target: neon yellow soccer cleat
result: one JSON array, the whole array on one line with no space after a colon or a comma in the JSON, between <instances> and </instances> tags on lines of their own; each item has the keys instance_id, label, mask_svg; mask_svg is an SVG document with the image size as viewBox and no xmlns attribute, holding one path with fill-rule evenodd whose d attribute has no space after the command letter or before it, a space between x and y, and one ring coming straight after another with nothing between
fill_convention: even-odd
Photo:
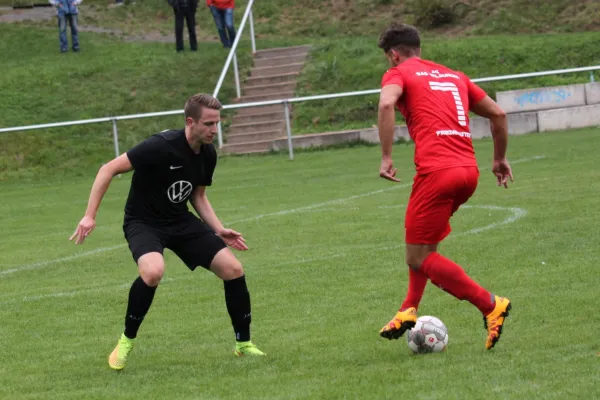
<instances>
[{"instance_id":1,"label":"neon yellow soccer cleat","mask_svg":"<svg viewBox=\"0 0 600 400\"><path fill-rule=\"evenodd\" d=\"M128 357L131 351L134 349L135 339L131 339L127 338L123 333L112 353L110 354L108 359L110 368L117 370L122 370L125 366Z\"/></svg>"},{"instance_id":2,"label":"neon yellow soccer cleat","mask_svg":"<svg viewBox=\"0 0 600 400\"><path fill-rule=\"evenodd\" d=\"M249 342L236 342L236 348L233 354L238 357L249 355L250 356L265 356L266 354L257 348L252 342L248 341Z\"/></svg>"}]
</instances>

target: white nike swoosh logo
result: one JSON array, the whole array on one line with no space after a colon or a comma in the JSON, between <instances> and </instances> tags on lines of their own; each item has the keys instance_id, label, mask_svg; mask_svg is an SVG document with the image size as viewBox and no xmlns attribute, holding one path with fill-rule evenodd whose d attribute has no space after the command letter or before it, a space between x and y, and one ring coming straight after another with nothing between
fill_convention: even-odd
<instances>
[{"instance_id":1,"label":"white nike swoosh logo","mask_svg":"<svg viewBox=\"0 0 600 400\"><path fill-rule=\"evenodd\" d=\"M171 171L172 170L181 168L184 166L170 166Z\"/></svg>"}]
</instances>

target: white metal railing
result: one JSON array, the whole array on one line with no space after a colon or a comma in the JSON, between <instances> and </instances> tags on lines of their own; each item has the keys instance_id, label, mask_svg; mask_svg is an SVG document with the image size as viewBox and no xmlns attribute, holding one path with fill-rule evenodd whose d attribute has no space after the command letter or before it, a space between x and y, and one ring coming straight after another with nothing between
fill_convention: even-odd
<instances>
[{"instance_id":1,"label":"white metal railing","mask_svg":"<svg viewBox=\"0 0 600 400\"><path fill-rule=\"evenodd\" d=\"M291 159L293 159L292 137L289 104L299 102L356 96L378 94L382 89L373 89L364 91L348 92L310 96L246 103L223 105L224 110L274 105L283 105L285 112L285 120L289 154ZM115 156L119 156L117 121L121 120L138 119L152 117L183 114L183 109L167 111L139 114L82 120L5 128L0 128L0 133L78 125L108 122L112 122L113 128L113 136L115 151ZM595 82L593 71L600 70L600 65L584 67L528 73L480 78L473 79L473 82L488 82L515 79L519 79L543 76L582 72L590 72L590 81ZM222 147L222 133L219 129L219 147ZM251 6L252 0L249 3Z\"/></svg>"},{"instance_id":2,"label":"white metal railing","mask_svg":"<svg viewBox=\"0 0 600 400\"><path fill-rule=\"evenodd\" d=\"M250 19L250 29L252 53L254 54L256 51L252 13L252 7L254 3L254 0L249 0L237 33L219 78L213 93L213 97L217 97L229 68L229 67L233 59L236 90L237 98L241 97L240 83L239 78L239 71L237 61L236 51L247 20Z\"/></svg>"}]
</instances>

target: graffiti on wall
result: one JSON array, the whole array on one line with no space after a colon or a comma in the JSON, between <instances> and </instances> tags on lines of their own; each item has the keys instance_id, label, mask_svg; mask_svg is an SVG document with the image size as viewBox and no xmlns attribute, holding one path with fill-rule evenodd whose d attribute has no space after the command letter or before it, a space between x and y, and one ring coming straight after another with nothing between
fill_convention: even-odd
<instances>
[{"instance_id":1,"label":"graffiti on wall","mask_svg":"<svg viewBox=\"0 0 600 400\"><path fill-rule=\"evenodd\" d=\"M567 100L572 94L568 89L562 88L554 88L556 89L536 90L529 91L514 97L514 101L521 107L524 107L530 105L557 104L561 103Z\"/></svg>"}]
</instances>

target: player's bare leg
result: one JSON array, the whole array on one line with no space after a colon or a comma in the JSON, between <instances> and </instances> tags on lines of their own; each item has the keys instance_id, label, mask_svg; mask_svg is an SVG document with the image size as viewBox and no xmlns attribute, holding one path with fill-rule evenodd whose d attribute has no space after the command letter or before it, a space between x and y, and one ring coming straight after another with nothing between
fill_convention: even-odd
<instances>
[{"instance_id":1,"label":"player's bare leg","mask_svg":"<svg viewBox=\"0 0 600 400\"><path fill-rule=\"evenodd\" d=\"M228 248L224 248L216 254L210 266L210 270L216 275L223 280L224 285L226 305L234 330L236 338L236 348L234 352L235 356L254 355L266 355L251 342L250 337L251 310L250 297L246 283L244 271L241 263Z\"/></svg>"},{"instance_id":2,"label":"player's bare leg","mask_svg":"<svg viewBox=\"0 0 600 400\"><path fill-rule=\"evenodd\" d=\"M126 316L125 321L125 331L120 338L115 348L109 356L109 365L112 369L119 370L124 368L129 355L134 347L136 337L140 326L151 305L156 289L161 280L164 273L164 260L162 254L155 252L151 252L140 257L138 261L138 265L140 277L135 280L130 289Z\"/></svg>"}]
</instances>

